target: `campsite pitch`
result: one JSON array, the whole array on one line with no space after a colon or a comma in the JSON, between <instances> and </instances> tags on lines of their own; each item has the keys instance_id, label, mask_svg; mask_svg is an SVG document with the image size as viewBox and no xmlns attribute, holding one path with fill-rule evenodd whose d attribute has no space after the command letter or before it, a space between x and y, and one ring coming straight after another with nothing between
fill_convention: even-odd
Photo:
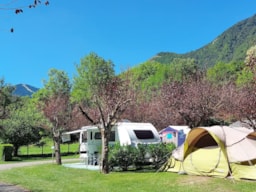
<instances>
[{"instance_id":1,"label":"campsite pitch","mask_svg":"<svg viewBox=\"0 0 256 192\"><path fill-rule=\"evenodd\" d=\"M36 165L31 166L19 167L0 171L0 181L17 185L22 187L31 191L38 191L45 192L49 191L54 192L60 192L58 191L67 192L73 191L80 192L88 191L107 192L141 192L145 191L160 192L166 191L171 192L203 192L207 191L222 192L238 192L242 191L251 192L255 191L256 186L256 182L241 181L237 181L229 179L225 179L208 177L185 175L180 175L175 173L165 172L143 172L142 170L139 172L132 171L126 172L112 172L106 175L96 171L78 168L72 168L64 166L59 166L52 163ZM24 191L16 191L20 192Z\"/></svg>"}]
</instances>

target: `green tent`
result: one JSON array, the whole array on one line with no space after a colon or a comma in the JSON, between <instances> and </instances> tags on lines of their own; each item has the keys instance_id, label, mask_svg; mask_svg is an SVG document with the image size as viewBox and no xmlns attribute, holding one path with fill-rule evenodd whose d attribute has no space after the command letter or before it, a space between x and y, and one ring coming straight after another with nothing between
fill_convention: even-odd
<instances>
[{"instance_id":1,"label":"green tent","mask_svg":"<svg viewBox=\"0 0 256 192\"><path fill-rule=\"evenodd\" d=\"M162 170L181 173L185 173L191 175L200 175L224 178L230 176L236 179L249 179L256 180L256 132L246 128L240 127L216 126L210 127L200 127L192 129L188 134L186 139L183 145L175 150L167 163L162 168Z\"/></svg>"}]
</instances>

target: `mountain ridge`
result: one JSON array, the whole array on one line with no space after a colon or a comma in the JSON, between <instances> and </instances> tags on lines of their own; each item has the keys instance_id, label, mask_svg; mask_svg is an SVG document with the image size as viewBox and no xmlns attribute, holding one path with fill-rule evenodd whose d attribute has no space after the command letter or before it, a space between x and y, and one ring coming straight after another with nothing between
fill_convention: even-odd
<instances>
[{"instance_id":1,"label":"mountain ridge","mask_svg":"<svg viewBox=\"0 0 256 192\"><path fill-rule=\"evenodd\" d=\"M188 52L183 54L180 54L172 52L160 52L148 60L152 61L156 61L160 63L166 64L172 62L174 58L192 58L196 60L199 66L204 67L210 67L214 65L218 62L223 62L228 63L234 61L243 61L245 58L247 50L256 43L256 14L253 16L238 22L226 30L218 36L215 39L204 46L193 51Z\"/></svg>"},{"instance_id":2,"label":"mountain ridge","mask_svg":"<svg viewBox=\"0 0 256 192\"><path fill-rule=\"evenodd\" d=\"M40 89L33 86L26 84L17 84L14 86L15 88L13 92L13 95L18 96L29 96L31 97L33 93L37 92Z\"/></svg>"}]
</instances>

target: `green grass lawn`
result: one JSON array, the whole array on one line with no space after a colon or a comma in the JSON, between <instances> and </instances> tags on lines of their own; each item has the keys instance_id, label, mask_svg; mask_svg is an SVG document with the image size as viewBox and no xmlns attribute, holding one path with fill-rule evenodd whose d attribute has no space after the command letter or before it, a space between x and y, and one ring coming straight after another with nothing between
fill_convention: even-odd
<instances>
[{"instance_id":1,"label":"green grass lawn","mask_svg":"<svg viewBox=\"0 0 256 192\"><path fill-rule=\"evenodd\" d=\"M2 161L0 158L0 164L12 163L16 163L22 161L27 161L44 160L48 160L53 158L53 151L51 147L52 147L53 143L51 139L47 139L47 141L45 145L43 147L35 145L23 146L19 148L19 155L18 157L14 157L13 156L12 161ZM62 159L71 158L79 158L79 143L77 142L75 143L69 143L71 144L66 143L62 143L61 146Z\"/></svg>"},{"instance_id":2,"label":"green grass lawn","mask_svg":"<svg viewBox=\"0 0 256 192\"><path fill-rule=\"evenodd\" d=\"M53 142L50 140L48 140L44 146L38 146L34 145L24 146L20 147L19 151L19 155L37 155L50 154L54 151L52 150ZM79 143L78 142L69 144L65 143L61 144L61 153L78 153L79 151Z\"/></svg>"},{"instance_id":3,"label":"green grass lawn","mask_svg":"<svg viewBox=\"0 0 256 192\"><path fill-rule=\"evenodd\" d=\"M95 191L100 192L176 192L206 192L210 191L219 192L251 192L256 190L256 182L248 181L235 181L228 179L220 179L216 178L181 175L175 173L165 172L113 172L106 175L102 174L98 171L93 171L82 169L69 168L52 164L44 164L46 165L41 165L30 167L17 168L0 172L0 181L2 181L22 186L34 192L69 192L73 191L78 192L91 192Z\"/></svg>"}]
</instances>

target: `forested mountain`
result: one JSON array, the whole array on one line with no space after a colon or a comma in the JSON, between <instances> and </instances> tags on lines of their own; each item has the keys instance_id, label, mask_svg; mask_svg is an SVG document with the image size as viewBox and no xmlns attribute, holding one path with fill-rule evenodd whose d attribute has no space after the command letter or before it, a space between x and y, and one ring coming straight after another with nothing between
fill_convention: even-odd
<instances>
[{"instance_id":1,"label":"forested mountain","mask_svg":"<svg viewBox=\"0 0 256 192\"><path fill-rule=\"evenodd\" d=\"M196 60L197 64L201 67L207 68L213 66L218 62L222 62L227 63L234 61L244 61L246 52L252 45L255 45L256 41L256 14L254 16L239 22L230 28L225 31L215 39L211 42L205 46L194 51L189 52L184 54L179 54L168 52L161 52L159 53L150 60L152 60L160 63L167 64L172 62L174 58L192 58Z\"/></svg>"}]
</instances>

